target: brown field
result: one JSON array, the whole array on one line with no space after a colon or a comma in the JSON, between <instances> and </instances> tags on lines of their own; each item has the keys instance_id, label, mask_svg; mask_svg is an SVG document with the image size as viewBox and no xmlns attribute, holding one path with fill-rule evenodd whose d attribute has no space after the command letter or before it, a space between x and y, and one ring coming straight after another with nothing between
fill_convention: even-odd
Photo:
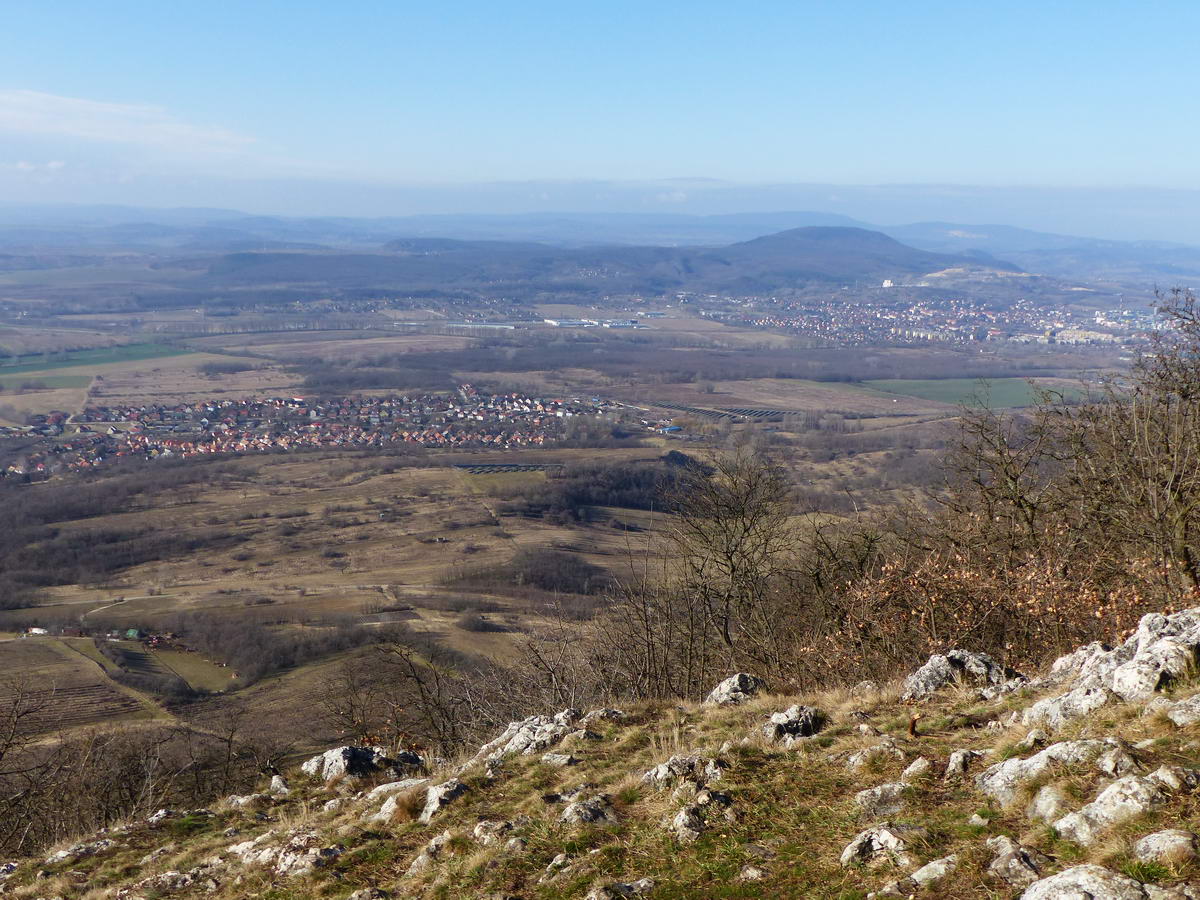
<instances>
[{"instance_id":1,"label":"brown field","mask_svg":"<svg viewBox=\"0 0 1200 900\"><path fill-rule=\"evenodd\" d=\"M162 709L136 692L118 685L108 678L103 667L94 659L92 653L74 649L74 643L51 638L35 637L0 641L0 670L16 676L17 683L29 690L44 706L36 717L44 731L57 731L99 722L158 717L164 715Z\"/></svg>"},{"instance_id":2,"label":"brown field","mask_svg":"<svg viewBox=\"0 0 1200 900\"><path fill-rule=\"evenodd\" d=\"M224 549L205 549L179 559L135 566L106 585L74 585L46 589L45 605L75 617L96 615L121 626L147 627L176 611L203 610L238 616L259 608L305 616L345 615L358 619L374 604L402 602L415 605L462 593L450 584L457 577L506 563L520 546L566 545L600 566L619 566L626 549L624 532L608 526L560 526L533 519L496 516L494 490L498 480L530 478L522 473L479 477L453 468L412 468L381 474L382 460L310 456L239 459L239 481L198 492L189 489L156 497L152 508L103 517L103 526L117 528L136 526L167 529L177 536L216 532L238 536L242 542ZM579 458L580 450L460 455L463 461L553 461ZM447 626L443 617L418 612L415 627L438 630ZM652 457L660 451L613 451L617 458ZM64 524L64 528L97 526L97 520ZM613 514L628 520L637 514L624 510ZM489 597L509 607L511 598Z\"/></svg>"}]
</instances>

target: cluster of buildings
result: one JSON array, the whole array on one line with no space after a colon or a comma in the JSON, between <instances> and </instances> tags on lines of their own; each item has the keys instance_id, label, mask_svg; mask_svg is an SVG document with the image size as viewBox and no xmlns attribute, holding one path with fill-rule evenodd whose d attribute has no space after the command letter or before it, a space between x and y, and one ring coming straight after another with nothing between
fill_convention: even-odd
<instances>
[{"instance_id":1,"label":"cluster of buildings","mask_svg":"<svg viewBox=\"0 0 1200 900\"><path fill-rule=\"evenodd\" d=\"M961 344L989 341L1010 341L1016 343L1126 345L1154 326L1151 317L1143 313L1072 311L1059 304L1045 305L1024 298L1003 306L965 298L921 299L857 296L852 303L837 295L822 299L783 300L775 298L744 298L731 306L703 311L701 315L730 324L783 331L844 345L864 345L944 342Z\"/></svg>"},{"instance_id":2,"label":"cluster of buildings","mask_svg":"<svg viewBox=\"0 0 1200 900\"><path fill-rule=\"evenodd\" d=\"M297 397L211 401L198 403L90 406L56 426L61 432L23 452L0 471L1 476L51 475L56 472L88 470L111 460L128 457L150 459L229 453L283 452L306 448L382 448L393 446L506 449L543 446L562 436L568 419L617 415L622 405L598 398L584 399L541 398L518 394L486 395L465 383L455 395L385 396L348 396L320 400Z\"/></svg>"}]
</instances>

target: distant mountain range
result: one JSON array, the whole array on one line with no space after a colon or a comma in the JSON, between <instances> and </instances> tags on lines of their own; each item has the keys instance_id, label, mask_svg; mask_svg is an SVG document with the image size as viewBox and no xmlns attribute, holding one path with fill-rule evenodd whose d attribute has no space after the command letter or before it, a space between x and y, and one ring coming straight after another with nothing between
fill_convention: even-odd
<instances>
[{"instance_id":1,"label":"distant mountain range","mask_svg":"<svg viewBox=\"0 0 1200 900\"><path fill-rule=\"evenodd\" d=\"M1020 272L1012 263L955 254L933 253L909 247L881 233L859 228L820 226L793 229L717 248L639 246L556 247L543 244L490 241L464 241L442 238L406 238L389 242L377 253L324 252L320 253L259 252L224 255L210 262L207 281L211 286L300 283L327 280L345 288L402 287L413 289L486 287L495 293L539 291L620 292L714 291L751 294L816 283L848 283L860 280L905 279L944 269L979 267L1006 272Z\"/></svg>"},{"instance_id":2,"label":"distant mountain range","mask_svg":"<svg viewBox=\"0 0 1200 900\"><path fill-rule=\"evenodd\" d=\"M623 263L670 269L674 265L697 265L715 275L721 255L754 239L800 228L855 228L882 233L919 252L965 257L993 267L998 258L1029 272L1075 281L1148 286L1200 281L1200 247L1173 243L1114 241L1039 232L1008 226L930 222L884 227L825 212L743 213L705 216L660 214L577 213L510 215L429 215L375 219L254 217L232 210L210 209L157 210L117 206L82 207L0 207L0 250L25 253L34 250L106 252L124 250L169 254L220 254L264 251L397 249L396 241L440 238L468 242L504 242L508 252L529 258L568 249L610 253L615 245L634 251ZM895 248L874 245L861 247L869 256L868 270ZM823 267L803 251L797 265L801 271L821 272ZM842 252L838 240L824 245L831 254ZM656 251L708 247L683 254ZM846 269L830 263L826 276ZM762 246L751 254L772 252Z\"/></svg>"}]
</instances>

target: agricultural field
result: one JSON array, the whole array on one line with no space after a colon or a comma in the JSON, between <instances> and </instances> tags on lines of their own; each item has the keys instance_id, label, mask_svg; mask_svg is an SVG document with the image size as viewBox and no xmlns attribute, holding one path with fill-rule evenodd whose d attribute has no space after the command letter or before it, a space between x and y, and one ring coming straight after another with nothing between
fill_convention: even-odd
<instances>
[{"instance_id":1,"label":"agricultural field","mask_svg":"<svg viewBox=\"0 0 1200 900\"><path fill-rule=\"evenodd\" d=\"M74 643L46 637L12 639L0 642L0 670L16 678L0 688L9 691L22 687L44 706L36 717L43 731L59 731L99 722L125 721L162 717L165 713L152 701L136 692L118 685L109 678L104 667L90 654L76 649Z\"/></svg>"},{"instance_id":2,"label":"agricultural field","mask_svg":"<svg viewBox=\"0 0 1200 900\"><path fill-rule=\"evenodd\" d=\"M1031 406L1038 402L1040 389L1061 390L1069 396L1077 396L1082 392L1077 382L1073 385L1066 379L1039 379L1003 378L987 380L950 378L923 380L897 379L867 381L863 383L876 390L951 405L979 406L985 405L997 408L1015 408Z\"/></svg>"}]
</instances>

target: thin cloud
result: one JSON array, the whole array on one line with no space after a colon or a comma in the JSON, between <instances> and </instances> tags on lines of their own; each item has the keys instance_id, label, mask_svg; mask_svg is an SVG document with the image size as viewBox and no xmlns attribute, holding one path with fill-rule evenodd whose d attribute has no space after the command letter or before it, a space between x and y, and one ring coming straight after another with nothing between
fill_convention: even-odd
<instances>
[{"instance_id":1,"label":"thin cloud","mask_svg":"<svg viewBox=\"0 0 1200 900\"><path fill-rule=\"evenodd\" d=\"M254 143L254 139L222 128L195 124L181 120L162 108L150 105L106 102L63 96L28 90L0 90L0 132L28 135L54 136L99 142L129 144L188 154L222 154L242 151Z\"/></svg>"}]
</instances>

